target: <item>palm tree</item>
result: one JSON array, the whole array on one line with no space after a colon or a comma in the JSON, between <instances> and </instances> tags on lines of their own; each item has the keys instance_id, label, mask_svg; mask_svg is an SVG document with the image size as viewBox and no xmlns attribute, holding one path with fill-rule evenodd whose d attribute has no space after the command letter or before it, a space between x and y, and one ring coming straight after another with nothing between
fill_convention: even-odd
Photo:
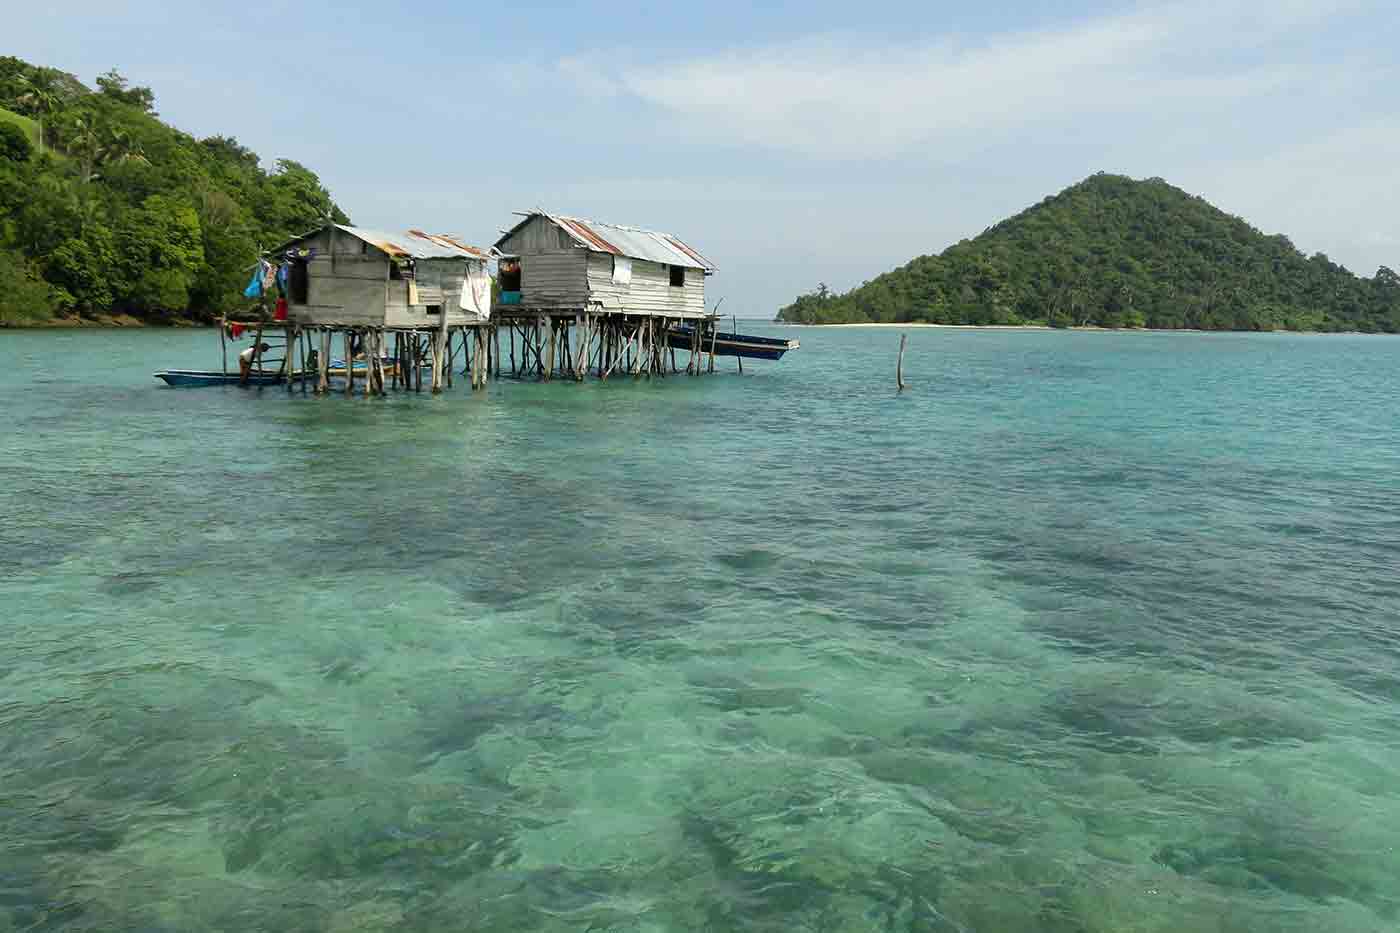
<instances>
[{"instance_id":1,"label":"palm tree","mask_svg":"<svg viewBox=\"0 0 1400 933\"><path fill-rule=\"evenodd\" d=\"M44 120L55 112L61 106L62 100L58 93L57 85L51 75L42 69L29 75L19 77L20 85L27 89L17 98L17 102L29 109L35 116L39 130L40 154L44 152Z\"/></svg>"},{"instance_id":2,"label":"palm tree","mask_svg":"<svg viewBox=\"0 0 1400 933\"><path fill-rule=\"evenodd\" d=\"M102 164L120 164L126 162L148 163L141 143L122 128L106 128L104 132L98 158Z\"/></svg>"},{"instance_id":3,"label":"palm tree","mask_svg":"<svg viewBox=\"0 0 1400 933\"><path fill-rule=\"evenodd\" d=\"M99 176L96 169L101 157L103 147L98 127L83 114L78 113L65 120L62 136L63 146L69 155L79 160L81 167L82 182L87 183Z\"/></svg>"}]
</instances>

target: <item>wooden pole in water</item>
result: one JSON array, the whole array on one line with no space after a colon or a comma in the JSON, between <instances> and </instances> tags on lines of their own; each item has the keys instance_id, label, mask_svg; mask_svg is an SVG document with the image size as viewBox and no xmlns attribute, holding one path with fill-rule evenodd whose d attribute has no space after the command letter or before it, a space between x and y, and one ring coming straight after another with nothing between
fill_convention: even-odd
<instances>
[{"instance_id":1,"label":"wooden pole in water","mask_svg":"<svg viewBox=\"0 0 1400 933\"><path fill-rule=\"evenodd\" d=\"M902 363L907 337L906 333L901 335L897 364L896 379L897 377L897 391L902 392L906 387L902 375Z\"/></svg>"},{"instance_id":2,"label":"wooden pole in water","mask_svg":"<svg viewBox=\"0 0 1400 933\"><path fill-rule=\"evenodd\" d=\"M226 336L227 320L226 315L221 315L219 325L222 360L222 369L223 375L228 376Z\"/></svg>"},{"instance_id":3,"label":"wooden pole in water","mask_svg":"<svg viewBox=\"0 0 1400 933\"><path fill-rule=\"evenodd\" d=\"M286 327L284 333L284 356L282 364L282 371L285 379L286 392L291 393L293 386L294 351L295 347L296 331L294 327Z\"/></svg>"},{"instance_id":4,"label":"wooden pole in water","mask_svg":"<svg viewBox=\"0 0 1400 933\"><path fill-rule=\"evenodd\" d=\"M332 343L332 331L328 328L322 328L321 335L321 352L318 361L318 377L317 394L326 394L329 390L329 372Z\"/></svg>"},{"instance_id":5,"label":"wooden pole in water","mask_svg":"<svg viewBox=\"0 0 1400 933\"><path fill-rule=\"evenodd\" d=\"M717 318L711 324L711 337L709 357L707 371L713 374L715 365L715 353L718 327Z\"/></svg>"},{"instance_id":6,"label":"wooden pole in water","mask_svg":"<svg viewBox=\"0 0 1400 933\"><path fill-rule=\"evenodd\" d=\"M737 315L732 315L733 336L737 341ZM742 357L736 351L736 359L738 363L738 370L739 374L743 374Z\"/></svg>"},{"instance_id":7,"label":"wooden pole in water","mask_svg":"<svg viewBox=\"0 0 1400 933\"><path fill-rule=\"evenodd\" d=\"M354 335L352 330L347 328L343 333L344 353L344 364L346 383L346 397L353 396L354 378L353 357L354 351Z\"/></svg>"},{"instance_id":8,"label":"wooden pole in water","mask_svg":"<svg viewBox=\"0 0 1400 933\"><path fill-rule=\"evenodd\" d=\"M546 356L543 366L542 378L547 382L551 379L554 366L555 354L555 337L552 319L546 316L541 318L541 328L547 328L547 342Z\"/></svg>"}]
</instances>

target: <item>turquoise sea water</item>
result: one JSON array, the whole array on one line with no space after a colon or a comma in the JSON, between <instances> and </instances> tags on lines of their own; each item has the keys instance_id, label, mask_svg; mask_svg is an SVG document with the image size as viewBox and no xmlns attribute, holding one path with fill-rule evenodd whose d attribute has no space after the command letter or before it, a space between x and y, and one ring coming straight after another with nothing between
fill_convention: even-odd
<instances>
[{"instance_id":1,"label":"turquoise sea water","mask_svg":"<svg viewBox=\"0 0 1400 933\"><path fill-rule=\"evenodd\" d=\"M368 400L263 390L162 388L149 374L165 366L219 365L216 337L193 331L0 332L0 930L406 930L1388 931L1400 928L1400 346L1393 338L917 330L910 333L905 394L892 392L897 331L807 329L798 354L708 378L493 384L489 390Z\"/></svg>"}]
</instances>

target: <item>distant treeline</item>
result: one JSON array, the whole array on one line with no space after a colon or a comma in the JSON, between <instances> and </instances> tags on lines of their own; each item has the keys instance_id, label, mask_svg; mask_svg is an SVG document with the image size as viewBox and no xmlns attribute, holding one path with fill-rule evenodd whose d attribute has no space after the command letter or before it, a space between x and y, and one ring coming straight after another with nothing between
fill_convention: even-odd
<instances>
[{"instance_id":1,"label":"distant treeline","mask_svg":"<svg viewBox=\"0 0 1400 933\"><path fill-rule=\"evenodd\" d=\"M158 120L152 90L133 86L114 70L97 78L95 92L67 73L0 56L0 324L38 323L60 315L88 316L121 313L158 320L180 317L207 318L234 307L260 244L268 247L332 219L349 222L312 171L285 158L265 172L258 156L231 137L194 138Z\"/></svg>"},{"instance_id":2,"label":"distant treeline","mask_svg":"<svg viewBox=\"0 0 1400 933\"><path fill-rule=\"evenodd\" d=\"M833 294L824 284L780 310L778 320L798 323L917 322L980 325L1046 324L1059 327L1078 326L1267 330L1400 332L1400 275L1382 266L1373 278L1358 277L1321 254L1306 258L1285 236L1270 236L1157 178L1144 181L1098 173L938 255L926 255L844 294Z\"/></svg>"}]
</instances>

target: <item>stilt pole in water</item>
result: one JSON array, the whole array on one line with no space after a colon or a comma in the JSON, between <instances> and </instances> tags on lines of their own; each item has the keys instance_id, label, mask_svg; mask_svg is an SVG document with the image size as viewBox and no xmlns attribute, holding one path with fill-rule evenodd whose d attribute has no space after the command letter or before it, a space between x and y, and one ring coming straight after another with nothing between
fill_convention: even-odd
<instances>
[{"instance_id":1,"label":"stilt pole in water","mask_svg":"<svg viewBox=\"0 0 1400 933\"><path fill-rule=\"evenodd\" d=\"M897 380L897 391L902 392L906 386L902 377L902 361L904 353L907 335L902 334L901 337L897 363L897 370L896 374Z\"/></svg>"}]
</instances>

